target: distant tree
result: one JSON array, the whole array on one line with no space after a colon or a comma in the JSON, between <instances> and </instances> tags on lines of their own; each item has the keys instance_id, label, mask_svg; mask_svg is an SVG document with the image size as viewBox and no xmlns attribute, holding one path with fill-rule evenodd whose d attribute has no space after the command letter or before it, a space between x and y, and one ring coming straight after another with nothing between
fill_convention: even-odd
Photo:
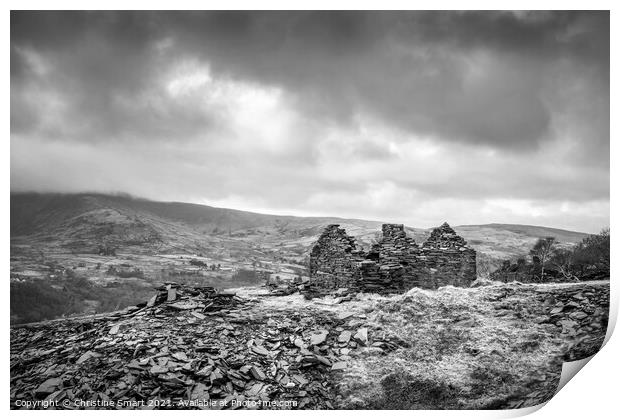
<instances>
[{"instance_id":1,"label":"distant tree","mask_svg":"<svg viewBox=\"0 0 620 420\"><path fill-rule=\"evenodd\" d=\"M200 260L195 259L191 259L189 262L190 265L192 265L200 267L208 267L208 264Z\"/></svg>"},{"instance_id":2,"label":"distant tree","mask_svg":"<svg viewBox=\"0 0 620 420\"><path fill-rule=\"evenodd\" d=\"M99 255L108 256L116 256L116 250L112 246L106 245L100 245L98 248L98 253Z\"/></svg>"},{"instance_id":3,"label":"distant tree","mask_svg":"<svg viewBox=\"0 0 620 420\"><path fill-rule=\"evenodd\" d=\"M573 263L579 270L582 276L586 270L593 268L600 270L610 270L610 228L605 228L598 234L590 235L582 240L574 249Z\"/></svg>"},{"instance_id":4,"label":"distant tree","mask_svg":"<svg viewBox=\"0 0 620 420\"><path fill-rule=\"evenodd\" d=\"M553 251L550 257L550 264L555 268L562 274L565 279L570 280L578 280L573 272L573 267L574 251L569 249L558 248Z\"/></svg>"},{"instance_id":5,"label":"distant tree","mask_svg":"<svg viewBox=\"0 0 620 420\"><path fill-rule=\"evenodd\" d=\"M237 269L233 274L231 278L231 282L236 285L241 284L258 284L260 280L258 275L256 271L243 269Z\"/></svg>"},{"instance_id":6,"label":"distant tree","mask_svg":"<svg viewBox=\"0 0 620 420\"><path fill-rule=\"evenodd\" d=\"M476 265L477 275L480 278L489 278L492 271L493 272L491 258L484 254L478 256Z\"/></svg>"},{"instance_id":7,"label":"distant tree","mask_svg":"<svg viewBox=\"0 0 620 420\"><path fill-rule=\"evenodd\" d=\"M540 261L541 268L541 272L540 281L542 282L544 279L544 270L545 264L549 259L553 251L557 240L553 237L547 237L545 238L539 238L534 247L530 250L530 254L534 257L537 257Z\"/></svg>"}]
</instances>

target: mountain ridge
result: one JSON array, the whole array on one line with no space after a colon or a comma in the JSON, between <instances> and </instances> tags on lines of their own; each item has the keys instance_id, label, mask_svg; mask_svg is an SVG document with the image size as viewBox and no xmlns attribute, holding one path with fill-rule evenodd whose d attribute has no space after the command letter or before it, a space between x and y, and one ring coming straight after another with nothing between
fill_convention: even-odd
<instances>
[{"instance_id":1,"label":"mountain ridge","mask_svg":"<svg viewBox=\"0 0 620 420\"><path fill-rule=\"evenodd\" d=\"M191 203L154 201L121 194L82 193L76 194L50 193L11 193L11 242L39 243L76 253L93 253L99 246L111 244L132 253L202 253L218 248L239 248L239 252L246 253L257 245L268 244L271 250L287 248L303 258L326 225L335 223L339 224L364 247L368 247L380 236L382 222L338 217L311 217L272 215ZM589 234L542 226L491 223L478 225L457 225L452 228L481 254L480 259L489 258L495 266L499 260L516 258L527 254L538 238L553 236L563 245L574 245ZM419 244L429 236L431 229L406 226L407 233Z\"/></svg>"},{"instance_id":2,"label":"mountain ridge","mask_svg":"<svg viewBox=\"0 0 620 420\"><path fill-rule=\"evenodd\" d=\"M210 219L204 217L204 211L210 211L215 213L219 216L229 215L252 217L258 220L276 219L291 220L304 220L310 222L320 222L335 221L348 222L353 221L368 224L379 225L386 222L356 218L349 218L338 216L312 216L280 215L264 213L178 201L160 201L134 196L124 193L109 194L92 192L74 193L11 192L11 235L14 236L14 220L15 210L22 210L14 208L13 204L16 200L28 200L31 205L33 199L39 198L48 203L53 200L64 199L74 200L88 198L96 198L114 202L118 204L131 202L134 206L159 216L175 219L193 225L207 222ZM586 237L589 233L547 226L492 222L481 224L468 224L454 225L453 228L465 229L476 228L502 228L518 233L537 229L562 234L576 235ZM169 214L171 210L181 211L185 217ZM429 230L433 228L425 228L406 226L410 229L421 230ZM203 217L196 219L198 212L203 212Z\"/></svg>"}]
</instances>

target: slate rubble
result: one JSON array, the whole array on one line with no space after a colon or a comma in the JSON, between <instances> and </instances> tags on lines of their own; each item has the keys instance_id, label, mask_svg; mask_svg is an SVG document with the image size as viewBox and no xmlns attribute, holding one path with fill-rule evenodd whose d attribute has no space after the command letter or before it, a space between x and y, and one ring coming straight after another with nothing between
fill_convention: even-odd
<instances>
[{"instance_id":1,"label":"slate rubble","mask_svg":"<svg viewBox=\"0 0 620 420\"><path fill-rule=\"evenodd\" d=\"M20 400L56 401L92 400L102 404L109 401L123 401L130 408L222 408L218 406L178 405L182 402L204 400L227 403L226 409L232 408L233 401L295 401L296 407L267 406L262 408L292 408L313 409L350 408L341 397L341 379L348 369L368 357L382 357L394 351L397 356L417 345L386 333L383 329L368 321L365 312L325 311L315 307L291 307L281 310L264 310L255 299L245 299L208 288L187 288L168 284L147 304L105 315L18 326L11 329L11 409ZM609 284L592 284L554 285L552 289L539 285L515 284L485 287L484 300L489 302L495 316L520 328L536 323L565 345L563 351L549 360L570 361L590 356L601 348L608 321ZM514 408L530 406L548 400L553 394L561 370L558 366L531 376L526 394L513 395L507 400L500 400L482 408ZM476 328L477 323L468 318L440 320L461 329ZM526 352L535 351L537 343L525 340L514 343ZM157 401L156 407L134 405L140 401ZM168 301L169 291L175 288L176 300ZM61 405L54 408L71 409L78 407Z\"/></svg>"},{"instance_id":2,"label":"slate rubble","mask_svg":"<svg viewBox=\"0 0 620 420\"><path fill-rule=\"evenodd\" d=\"M357 314L347 314L343 317L321 311L299 313L293 310L269 313L254 310L255 301L207 288L190 288L169 284L158 289L158 294L146 304L103 316L53 321L11 328L11 408L19 408L15 401L45 399L59 403L79 399L99 402L122 401L130 408L222 408L218 406L185 406L182 401L209 400L233 409L233 402L268 401L294 401L296 406L270 406L261 408L307 408L332 409L336 395L334 381L348 365L348 361L375 337L380 344L382 351L388 352L398 347L397 341L371 332ZM73 409L80 407L61 405L55 408Z\"/></svg>"},{"instance_id":3,"label":"slate rubble","mask_svg":"<svg viewBox=\"0 0 620 420\"><path fill-rule=\"evenodd\" d=\"M559 286L549 290L537 289L535 285L529 285L514 283L503 286L495 297L490 299L498 302L494 304L497 317L519 319L534 316L534 322L547 326L564 345L558 363L574 361L592 356L598 352L602 346L607 330L609 318L610 291L609 284L602 284L583 282ZM558 366L555 372L540 372L539 377L533 377L531 387L533 391L525 395L515 395L510 403L502 408L521 408L539 404L550 399L555 393L562 366ZM534 289L536 294L527 305L521 303L522 299L521 294L528 288ZM551 382L552 386L544 385ZM538 346L533 341L532 346Z\"/></svg>"},{"instance_id":4,"label":"slate rubble","mask_svg":"<svg viewBox=\"0 0 620 420\"><path fill-rule=\"evenodd\" d=\"M586 282L556 287L549 291L535 289L536 286L509 284L501 288L501 292L489 300L498 302L494 304L496 316L501 318L510 317L520 319L526 316L536 315L534 322L551 326L557 330L558 337L567 343L567 347L564 357L564 361L572 361L591 356L599 350L604 339L608 323L610 291L608 286L603 287L599 284L590 284ZM530 302L526 305L519 301L517 292L529 287L536 291L535 302ZM536 312L532 312L536 307Z\"/></svg>"}]
</instances>

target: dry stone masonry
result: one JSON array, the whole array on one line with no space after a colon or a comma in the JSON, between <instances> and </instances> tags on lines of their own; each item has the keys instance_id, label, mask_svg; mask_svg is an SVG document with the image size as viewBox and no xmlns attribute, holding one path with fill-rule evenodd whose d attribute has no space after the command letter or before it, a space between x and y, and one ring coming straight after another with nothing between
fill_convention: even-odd
<instances>
[{"instance_id":1,"label":"dry stone masonry","mask_svg":"<svg viewBox=\"0 0 620 420\"><path fill-rule=\"evenodd\" d=\"M382 239L371 247L370 251L366 252L357 245L354 238L350 236L338 225L328 225L311 251L309 268L310 274L310 281L307 288L307 294L312 295L326 294L342 288L352 291L374 292L383 294L401 293L414 287L433 289L447 285L467 287L476 279L476 252L467 246L466 241L455 232L448 224L444 224L434 229L427 241L419 247L413 239L407 236L403 224L384 224L382 228Z\"/></svg>"},{"instance_id":2,"label":"dry stone masonry","mask_svg":"<svg viewBox=\"0 0 620 420\"><path fill-rule=\"evenodd\" d=\"M327 289L350 288L355 288L357 283L356 273L358 263L363 260L362 252L358 249L354 238L347 235L345 230L341 228L337 224L327 225L327 227L311 251L309 268L311 279L320 279L320 286Z\"/></svg>"}]
</instances>

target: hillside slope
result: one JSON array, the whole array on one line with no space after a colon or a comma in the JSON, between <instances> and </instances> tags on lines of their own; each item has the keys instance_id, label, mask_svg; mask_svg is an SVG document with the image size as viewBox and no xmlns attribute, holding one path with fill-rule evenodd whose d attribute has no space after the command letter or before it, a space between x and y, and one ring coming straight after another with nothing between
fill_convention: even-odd
<instances>
[{"instance_id":1,"label":"hillside slope","mask_svg":"<svg viewBox=\"0 0 620 420\"><path fill-rule=\"evenodd\" d=\"M496 231L505 231L514 233L526 237L542 238L550 236L556 238L559 242L566 243L577 243L587 236L587 233L570 231L561 229L539 226L512 224L508 224L490 223L492 224L474 225L464 225L458 226L458 229L471 235L472 235L476 232L481 232L486 229Z\"/></svg>"},{"instance_id":2,"label":"hillside slope","mask_svg":"<svg viewBox=\"0 0 620 420\"><path fill-rule=\"evenodd\" d=\"M380 228L380 222L324 217L304 217L269 215L188 203L168 202L157 202L120 195L88 194L51 194L17 193L11 195L11 237L27 237L41 241L56 241L62 247L90 246L99 242L110 242L118 246L129 245L143 245L146 250L151 250L154 244L167 244L179 242L189 248L203 239L218 235L241 238L251 235L276 237L280 240L317 236L326 224L338 223L355 228L374 230Z\"/></svg>"},{"instance_id":3,"label":"hillside slope","mask_svg":"<svg viewBox=\"0 0 620 420\"><path fill-rule=\"evenodd\" d=\"M558 229L538 226L505 224L498 224L494 223L482 225L466 225L454 227L455 231L466 239L471 246L494 261L505 259L512 259L526 255L539 238L554 237L561 244L565 246L575 245L589 234Z\"/></svg>"},{"instance_id":4,"label":"hillside slope","mask_svg":"<svg viewBox=\"0 0 620 420\"><path fill-rule=\"evenodd\" d=\"M79 252L87 252L99 243L111 243L119 247L130 246L136 251L152 252L161 250L192 252L213 245L214 239L242 242L268 243L307 249L327 224L336 223L340 224L364 245L369 245L379 234L382 222L332 217L300 217L262 214L188 203L172 202L158 202L135 198L125 195L85 194L55 194L15 193L11 196L11 238L23 237L40 242L52 242L57 246ZM455 230L467 240L470 245L494 259L511 258L525 254L539 237L554 236L560 243L575 244L587 234L539 226L497 224L456 226ZM431 230L407 227L408 234L419 243L426 239Z\"/></svg>"},{"instance_id":5,"label":"hillside slope","mask_svg":"<svg viewBox=\"0 0 620 420\"><path fill-rule=\"evenodd\" d=\"M218 287L263 284L266 276L283 279L306 275L307 259L311 248L326 225L337 222L366 249L381 236L381 222L350 219L267 215L184 203L162 203L128 197L97 194L11 194L11 322L24 322L89 312L102 312L136 303L145 298L151 288L167 281ZM539 236L548 236L559 231L540 227L502 225L456 226L457 231L478 251L478 274L483 277L500 265L502 260L515 258L526 254ZM420 244L428 237L430 230L407 227L407 233ZM584 234L560 231L557 239L574 242Z\"/></svg>"}]
</instances>

